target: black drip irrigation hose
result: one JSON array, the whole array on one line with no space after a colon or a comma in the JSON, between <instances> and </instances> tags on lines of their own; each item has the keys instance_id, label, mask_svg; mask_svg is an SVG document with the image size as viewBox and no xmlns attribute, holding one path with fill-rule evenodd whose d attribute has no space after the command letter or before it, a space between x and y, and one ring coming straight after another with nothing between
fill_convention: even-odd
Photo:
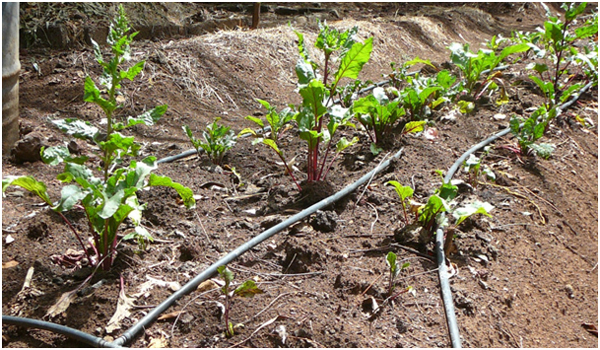
<instances>
[{"instance_id":1,"label":"black drip irrigation hose","mask_svg":"<svg viewBox=\"0 0 600 350\"><path fill-rule=\"evenodd\" d=\"M341 191L308 208L250 240L215 263L167 299L113 342L108 342L100 338L69 327L49 322L26 318L2 315L2 323L19 326L26 328L37 328L51 331L96 347L104 347L108 348L119 347L127 343L141 330L156 318L173 303L184 295L194 290L200 283L216 273L216 268L226 264L238 257L248 250L296 222L333 203L353 191L391 163L400 156L403 150L401 149L392 158L381 164L354 183L348 186ZM438 262L441 291L450 336L453 348L461 348L461 343L449 283L443 248L443 230L439 229L436 232L436 242L435 246ZM449 182L464 160L472 153L510 132L510 129L506 129L474 146L461 156L448 171L444 181ZM585 86L569 101L558 107L558 114L569 107L586 91L593 85L592 81ZM184 152L188 154L164 158L157 162L160 163L174 160L194 154L196 150ZM362 90L361 93L368 91L389 82L384 81ZM499 67L495 70L505 69L505 67Z\"/></svg>"},{"instance_id":2,"label":"black drip irrigation hose","mask_svg":"<svg viewBox=\"0 0 600 350\"><path fill-rule=\"evenodd\" d=\"M114 348L119 346L98 337L96 337L81 331L55 323L32 319L3 315L2 316L2 323L3 325L7 324L19 326L26 328L33 328L42 329L65 335L72 339L74 339L84 343L95 347Z\"/></svg>"},{"instance_id":3,"label":"black drip irrigation hose","mask_svg":"<svg viewBox=\"0 0 600 350\"><path fill-rule=\"evenodd\" d=\"M457 323L454 310L454 305L450 288L447 267L445 262L444 249L444 231L441 229L437 229L435 247L436 253L438 260L438 273L440 281L440 288L442 296L449 334L453 348L461 348L461 342ZM456 172L466 159L470 155L475 152L491 143L510 132L510 127L497 133L485 140L475 145L458 158L454 164L449 169L444 179L444 183L449 183ZM580 96L588 90L595 83L591 82L583 87L572 99L557 107L557 116L578 100Z\"/></svg>"},{"instance_id":4,"label":"black drip irrigation hose","mask_svg":"<svg viewBox=\"0 0 600 350\"><path fill-rule=\"evenodd\" d=\"M213 264L151 311L136 324L130 328L121 336L112 343L118 345L123 345L130 341L135 335L158 317L163 312L167 309L177 300L183 296L195 290L199 284L217 273L217 268L229 263L260 243L293 224L303 219L319 210L328 206L349 194L363 184L370 180L373 176L389 166L392 162L399 158L402 153L403 149L400 149L397 153L352 184L347 186L341 191L317 203L253 238L240 246Z\"/></svg>"}]
</instances>

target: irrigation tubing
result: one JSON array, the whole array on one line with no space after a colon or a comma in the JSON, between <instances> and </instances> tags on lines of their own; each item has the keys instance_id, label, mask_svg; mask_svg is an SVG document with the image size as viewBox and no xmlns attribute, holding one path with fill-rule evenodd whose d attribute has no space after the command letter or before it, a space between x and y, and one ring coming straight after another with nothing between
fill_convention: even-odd
<instances>
[{"instance_id":1,"label":"irrigation tubing","mask_svg":"<svg viewBox=\"0 0 600 350\"><path fill-rule=\"evenodd\" d=\"M74 339L95 347L114 348L119 346L98 337L96 337L81 331L55 323L32 319L3 315L2 316L2 325L7 324L19 326L26 328L33 328L42 329L65 335L72 339Z\"/></svg>"},{"instance_id":2,"label":"irrigation tubing","mask_svg":"<svg viewBox=\"0 0 600 350\"><path fill-rule=\"evenodd\" d=\"M461 348L461 342L457 323L454 310L454 305L450 288L449 279L444 253L444 230L438 228L436 231L436 237L435 248L438 261L438 273L440 281L440 286L449 334L451 339L452 347L457 348ZM473 153L484 147L510 132L510 127L497 133L485 140L475 145L459 157L449 169L444 179L444 183L449 183L456 172L466 159ZM557 116L578 100L580 96L593 86L594 82L589 82L570 100L557 107Z\"/></svg>"},{"instance_id":3,"label":"irrigation tubing","mask_svg":"<svg viewBox=\"0 0 600 350\"><path fill-rule=\"evenodd\" d=\"M131 340L137 333L148 325L173 303L184 295L194 290L200 283L216 273L216 268L228 263L247 251L285 228L344 197L366 182L373 176L387 167L393 161L400 157L403 150L401 149L392 158L381 164L354 183L348 186L341 191L308 208L250 240L215 263L167 299L113 342L108 342L103 339L69 327L54 323L33 319L2 315L2 323L28 328L42 329L58 333L92 346L110 348L122 346ZM435 249L438 261L440 285L449 333L453 347L460 348L461 344L449 282L443 247L443 230L437 228ZM511 129L505 129L474 146L461 156L448 171L444 181L449 182L464 160L471 154L499 138L509 133ZM581 95L594 85L592 81L585 86L569 101L559 106L557 115L577 101ZM185 152L189 154L169 157L160 160L159 163L171 161L194 154L196 150ZM385 81L360 91L365 92L378 86L385 85ZM496 69L504 69L503 66Z\"/></svg>"},{"instance_id":4,"label":"irrigation tubing","mask_svg":"<svg viewBox=\"0 0 600 350\"><path fill-rule=\"evenodd\" d=\"M339 192L317 203L253 238L240 246L213 264L197 276L151 311L136 324L130 328L121 336L112 343L118 345L123 345L130 341L135 335L158 317L163 312L171 306L175 301L196 289L198 285L216 273L218 267L225 265L229 263L260 243L293 224L303 219L319 210L328 206L346 196L373 177L377 173L386 168L402 154L403 149L401 149L393 156L384 162L352 184L349 185Z\"/></svg>"}]
</instances>

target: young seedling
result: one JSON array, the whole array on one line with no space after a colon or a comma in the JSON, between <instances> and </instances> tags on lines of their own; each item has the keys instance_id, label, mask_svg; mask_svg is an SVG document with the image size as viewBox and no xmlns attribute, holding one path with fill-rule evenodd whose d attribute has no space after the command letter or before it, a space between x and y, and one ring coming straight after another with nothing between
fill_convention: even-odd
<instances>
[{"instance_id":1,"label":"young seedling","mask_svg":"<svg viewBox=\"0 0 600 350\"><path fill-rule=\"evenodd\" d=\"M399 182L395 181L389 181L388 184L393 185L395 189L401 200L402 207L404 216L405 225L409 225L409 220L408 213L407 209L410 204L409 202L413 195L414 191L411 187L407 186L402 186Z\"/></svg>"},{"instance_id":2,"label":"young seedling","mask_svg":"<svg viewBox=\"0 0 600 350\"><path fill-rule=\"evenodd\" d=\"M225 297L225 309L224 314L225 330L225 335L229 338L235 335L234 325L229 320L229 313L231 309L231 303L233 298L237 296L247 298L251 298L258 294L265 293L257 287L254 281L248 280L232 291L230 289L230 285L234 278L233 273L225 266L221 266L217 268L218 274L224 279L225 284L221 289L221 291Z\"/></svg>"},{"instance_id":3,"label":"young seedling","mask_svg":"<svg viewBox=\"0 0 600 350\"><path fill-rule=\"evenodd\" d=\"M410 266L410 262L406 262L401 265L400 266L397 260L397 255L393 252L388 252L386 258L386 262L389 268L389 279L388 296L392 298L395 285L395 280L401 271Z\"/></svg>"},{"instance_id":4,"label":"young seedling","mask_svg":"<svg viewBox=\"0 0 600 350\"><path fill-rule=\"evenodd\" d=\"M223 126L216 123L221 119L217 117L214 122L210 124L208 124L206 129L203 133L204 142L194 137L192 132L188 125L183 126L183 129L200 157L200 149L203 149L215 165L222 165L223 160L225 153L233 147L236 143L237 138L230 127Z\"/></svg>"},{"instance_id":5,"label":"young seedling","mask_svg":"<svg viewBox=\"0 0 600 350\"><path fill-rule=\"evenodd\" d=\"M495 180L495 174L487 165L483 165L483 169L481 166L484 157L490 152L491 146L484 147L484 154L481 159L472 154L464 161L463 166L465 170L468 174L469 179L469 183L473 188L477 188L478 179L481 173L485 174L490 180Z\"/></svg>"},{"instance_id":6,"label":"young seedling","mask_svg":"<svg viewBox=\"0 0 600 350\"><path fill-rule=\"evenodd\" d=\"M556 114L556 106L547 111L545 106L541 106L526 120L515 115L514 114L510 121L510 126L511 132L517 139L521 154L524 155L528 154L531 149L538 155L545 159L550 157L554 149L553 145L545 143L541 144L534 143L543 136L550 120L554 118Z\"/></svg>"},{"instance_id":7,"label":"young seedling","mask_svg":"<svg viewBox=\"0 0 600 350\"><path fill-rule=\"evenodd\" d=\"M181 197L186 207L193 208L195 204L192 191L188 188L174 182L169 178L151 173L157 168L156 157L150 156L139 162L132 160L128 166L119 166L129 157L136 156L140 146L134 141L134 137L127 137L118 132L138 124L153 125L166 111L167 105L157 107L136 117L129 117L125 123L117 122L114 117L114 112L120 107L115 97L120 93L121 83L124 79L132 80L142 71L145 61L140 61L125 71L121 65L130 58L130 44L136 33L127 36L129 28L123 7L120 6L116 20L111 24L107 41L111 45L112 57L108 62L104 60L99 46L93 42L96 59L103 68L101 84L105 88L101 91L90 77L86 77L84 100L99 105L107 117L107 129L102 131L89 123L78 119L68 119L52 121L57 127L71 136L96 144L101 151L97 155L101 161L101 178L95 177L93 169L85 165L88 160L87 156L73 157L66 146L43 148L41 153L43 162L53 165L64 163L64 171L56 178L67 185L62 188L60 201L52 202L46 190L46 185L29 176L10 176L3 179L3 193L9 185L19 186L33 193L39 197L62 217L77 238L92 266L100 266L105 270L110 270L116 254L117 233L121 224L127 219L135 226L135 230L123 239L136 238L140 241L151 240L151 235L140 223L146 205L138 203L137 192L144 188L152 186L164 186L174 188ZM72 224L62 213L75 207L83 207L94 242L92 247L94 255L90 256L88 249L81 236Z\"/></svg>"},{"instance_id":8,"label":"young seedling","mask_svg":"<svg viewBox=\"0 0 600 350\"><path fill-rule=\"evenodd\" d=\"M261 143L270 148L273 149L284 164L287 174L289 174L300 192L302 190L293 173L293 170L288 163L278 143L280 139L291 127L289 123L294 117L294 114L290 108L286 108L279 112L266 101L258 99L256 100L268 111L265 118L266 122L259 118L251 116L247 116L245 119L250 120L262 128L262 134L258 134L252 128L245 128L239 133L238 137L247 134L251 134L254 138L253 144ZM266 137L267 131L266 129L267 123L270 131L270 136Z\"/></svg>"}]
</instances>

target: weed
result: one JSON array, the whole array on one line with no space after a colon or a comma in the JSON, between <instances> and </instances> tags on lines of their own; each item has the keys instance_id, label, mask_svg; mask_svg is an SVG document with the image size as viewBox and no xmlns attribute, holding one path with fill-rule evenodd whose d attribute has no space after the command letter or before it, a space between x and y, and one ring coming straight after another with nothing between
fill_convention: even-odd
<instances>
[{"instance_id":1,"label":"weed","mask_svg":"<svg viewBox=\"0 0 600 350\"><path fill-rule=\"evenodd\" d=\"M470 184L473 188L477 187L478 179L481 173L485 174L488 179L495 180L495 173L485 164L481 169L481 163L486 155L490 152L491 146L486 146L484 149L484 155L480 158L479 158L472 154L463 162L463 166L465 170L468 174Z\"/></svg>"}]
</instances>

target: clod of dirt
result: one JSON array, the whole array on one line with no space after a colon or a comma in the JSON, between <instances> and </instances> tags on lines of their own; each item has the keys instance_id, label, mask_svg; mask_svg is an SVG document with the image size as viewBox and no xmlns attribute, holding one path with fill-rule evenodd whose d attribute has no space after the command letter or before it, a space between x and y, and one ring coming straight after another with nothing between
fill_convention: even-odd
<instances>
[{"instance_id":1,"label":"clod of dirt","mask_svg":"<svg viewBox=\"0 0 600 350\"><path fill-rule=\"evenodd\" d=\"M429 233L421 226L417 224L410 224L394 231L394 238L398 243L403 244L426 244L429 240Z\"/></svg>"},{"instance_id":2,"label":"clod of dirt","mask_svg":"<svg viewBox=\"0 0 600 350\"><path fill-rule=\"evenodd\" d=\"M283 266L283 273L303 273L308 272L310 267L314 264L319 265L325 261L325 251L313 240L306 239L305 237L299 238L292 237L284 243L285 258L282 264Z\"/></svg>"},{"instance_id":3,"label":"clod of dirt","mask_svg":"<svg viewBox=\"0 0 600 350\"><path fill-rule=\"evenodd\" d=\"M43 145L43 137L40 133L36 132L31 132L15 143L14 147L11 151L11 155L13 156L16 163L21 164L25 162L33 162L41 160L40 152Z\"/></svg>"},{"instance_id":4,"label":"clod of dirt","mask_svg":"<svg viewBox=\"0 0 600 350\"><path fill-rule=\"evenodd\" d=\"M333 232L337 226L337 221L340 219L335 211L317 211L316 215L311 219L310 223L314 229L324 233L329 232Z\"/></svg>"}]
</instances>

